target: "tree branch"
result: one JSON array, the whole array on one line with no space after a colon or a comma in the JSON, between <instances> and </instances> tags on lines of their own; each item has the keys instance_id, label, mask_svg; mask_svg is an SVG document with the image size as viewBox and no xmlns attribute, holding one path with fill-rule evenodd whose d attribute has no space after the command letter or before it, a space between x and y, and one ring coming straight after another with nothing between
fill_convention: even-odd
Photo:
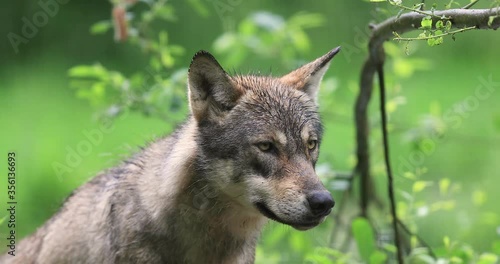
<instances>
[{"instance_id":1,"label":"tree branch","mask_svg":"<svg viewBox=\"0 0 500 264\"><path fill-rule=\"evenodd\" d=\"M426 16L432 16L434 26L441 16L448 18L452 23L452 28L459 28L474 27L477 29L496 29L500 27L500 19L494 19L492 23L488 26L489 16L497 16L500 12L500 7L489 9L454 9L439 11L427 12L429 11L412 12L404 14L398 17L392 17L376 25L371 25L372 33L369 41L368 48L369 55L363 66L360 78L360 90L356 100L355 109L356 136L357 144L357 159L356 172L360 174L361 214L366 217L367 210L369 203L373 201L374 191L370 170L369 129L367 111L373 88L373 80L375 73L384 65L385 54L383 50L382 44L393 36L393 32L400 34L420 28L422 18ZM393 215L395 221L397 221L397 216Z\"/></svg>"},{"instance_id":2,"label":"tree branch","mask_svg":"<svg viewBox=\"0 0 500 264\"><path fill-rule=\"evenodd\" d=\"M380 62L377 67L377 71L378 75L380 90L380 104L381 118L382 126L381 124L383 143L384 157L388 180L388 194L390 201L390 206L392 218L392 223L394 232L394 236L396 248L398 263L403 264L404 262L403 254L401 246L398 225L398 219L396 209L396 201L394 192L393 179L394 179L393 175L390 161L389 146L389 142L387 128L387 114L385 105L386 103L386 95L384 76L383 66Z\"/></svg>"},{"instance_id":3,"label":"tree branch","mask_svg":"<svg viewBox=\"0 0 500 264\"><path fill-rule=\"evenodd\" d=\"M436 11L432 12L426 11L420 11L424 13L418 13L412 12L403 14L399 18L395 17L390 18L372 27L372 34L370 39L369 48L370 55L375 54L375 50L387 40L393 36L393 32L400 34L418 29L420 27L422 18L426 16L425 14L432 16L433 26L439 19L436 17L447 17L452 23L452 28L462 28L475 26L478 29L496 29L500 27L500 19L495 19L489 27L488 22L490 16L495 16L500 14L500 8L487 9L452 9L441 11Z\"/></svg>"},{"instance_id":4,"label":"tree branch","mask_svg":"<svg viewBox=\"0 0 500 264\"><path fill-rule=\"evenodd\" d=\"M454 34L470 30L475 29L475 26L471 26L473 27L470 27L459 29L441 34L429 36L427 37L406 38L398 37L396 37L392 40L403 41L409 41L424 40L433 39L450 35L454 35Z\"/></svg>"}]
</instances>

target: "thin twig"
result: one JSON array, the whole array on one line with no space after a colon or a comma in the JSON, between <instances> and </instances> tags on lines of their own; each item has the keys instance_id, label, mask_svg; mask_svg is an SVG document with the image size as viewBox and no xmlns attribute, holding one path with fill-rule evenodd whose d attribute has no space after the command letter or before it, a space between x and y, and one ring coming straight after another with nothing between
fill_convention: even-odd
<instances>
[{"instance_id":1,"label":"thin twig","mask_svg":"<svg viewBox=\"0 0 500 264\"><path fill-rule=\"evenodd\" d=\"M441 34L436 35L427 37L406 38L399 37L393 38L393 40L402 41L407 41L422 40L435 39L433 38L443 37L449 35L466 31L474 29L476 29L475 25L470 27L468 27L452 31Z\"/></svg>"},{"instance_id":2,"label":"thin twig","mask_svg":"<svg viewBox=\"0 0 500 264\"><path fill-rule=\"evenodd\" d=\"M344 174L351 176L345 179L348 181L348 187L343 193L342 199L340 200L340 204L336 207L337 209L333 215L334 222L338 224L338 225L342 225L344 224L341 218L345 213L344 214L344 210L348 207L346 205L349 200L350 199L348 199L351 193L353 188L353 184L352 184L354 177L355 173L355 169L350 173L344 172ZM329 244L333 247L336 246L332 243L336 242L334 240L337 236L338 232L339 232L343 229L336 226L337 227L333 229L331 237L332 239Z\"/></svg>"},{"instance_id":3,"label":"thin twig","mask_svg":"<svg viewBox=\"0 0 500 264\"><path fill-rule=\"evenodd\" d=\"M435 259L437 259L437 257L433 251L430 245L427 244L419 235L414 233L399 219L398 218L398 223L401 227L407 234L411 236L415 236L421 244L427 248L429 250L429 254Z\"/></svg>"},{"instance_id":4,"label":"thin twig","mask_svg":"<svg viewBox=\"0 0 500 264\"><path fill-rule=\"evenodd\" d=\"M478 0L474 0L476 1L471 2L463 7L461 8L464 9L468 9L470 8L478 2L480 1Z\"/></svg>"},{"instance_id":5,"label":"thin twig","mask_svg":"<svg viewBox=\"0 0 500 264\"><path fill-rule=\"evenodd\" d=\"M392 218L392 223L394 231L394 236L395 244L397 252L398 263L403 264L403 254L401 246L399 233L398 228L398 219L396 209L396 204L394 190L393 177L391 165L390 161L389 148L388 136L387 127L387 116L385 104L386 101L385 96L385 83L384 79L383 66L382 64L378 64L377 70L379 82L380 92L380 105L382 129L383 142L384 152L384 157L386 168L387 175L388 179L388 193L390 201L391 212Z\"/></svg>"},{"instance_id":6,"label":"thin twig","mask_svg":"<svg viewBox=\"0 0 500 264\"><path fill-rule=\"evenodd\" d=\"M397 4L391 1L389 1L390 4L399 8L409 11L433 17L441 19L451 19L448 17L435 15L434 12L427 12L422 10L409 7L399 4Z\"/></svg>"}]
</instances>

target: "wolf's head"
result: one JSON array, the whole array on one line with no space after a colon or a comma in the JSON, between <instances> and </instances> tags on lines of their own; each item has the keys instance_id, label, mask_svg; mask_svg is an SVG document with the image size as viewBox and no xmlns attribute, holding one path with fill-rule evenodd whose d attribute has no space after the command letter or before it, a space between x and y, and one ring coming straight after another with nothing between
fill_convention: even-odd
<instances>
[{"instance_id":1,"label":"wolf's head","mask_svg":"<svg viewBox=\"0 0 500 264\"><path fill-rule=\"evenodd\" d=\"M319 58L279 78L264 76L229 76L211 54L203 51L196 53L190 66L188 78L190 105L192 114L198 125L199 131L197 139L200 150L199 159L201 163L200 169L211 185L251 212L260 213L274 220L301 230L312 228L324 220L334 205L334 201L317 176L314 169L318 156L322 133L322 128L317 111L317 92L322 78L328 67L330 61L340 49L336 48Z\"/></svg>"}]
</instances>

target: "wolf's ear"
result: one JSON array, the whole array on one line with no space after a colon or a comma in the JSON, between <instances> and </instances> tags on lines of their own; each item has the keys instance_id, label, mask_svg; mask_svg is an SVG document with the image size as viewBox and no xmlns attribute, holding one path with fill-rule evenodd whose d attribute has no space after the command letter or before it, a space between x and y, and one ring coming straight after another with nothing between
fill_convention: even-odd
<instances>
[{"instance_id":1,"label":"wolf's ear","mask_svg":"<svg viewBox=\"0 0 500 264\"><path fill-rule=\"evenodd\" d=\"M340 47L336 47L336 48L330 51L326 54L309 63L304 65L297 69L280 78L281 82L282 82L294 88L302 91L309 95L316 103L317 99L317 92L319 88L320 83L324 74L328 68L331 59L340 51Z\"/></svg>"},{"instance_id":2,"label":"wolf's ear","mask_svg":"<svg viewBox=\"0 0 500 264\"><path fill-rule=\"evenodd\" d=\"M230 77L211 54L205 51L199 51L194 56L191 63L188 74L188 84L189 102L191 111L196 120L200 121L220 116L235 106L238 99L242 93L233 82Z\"/></svg>"}]
</instances>

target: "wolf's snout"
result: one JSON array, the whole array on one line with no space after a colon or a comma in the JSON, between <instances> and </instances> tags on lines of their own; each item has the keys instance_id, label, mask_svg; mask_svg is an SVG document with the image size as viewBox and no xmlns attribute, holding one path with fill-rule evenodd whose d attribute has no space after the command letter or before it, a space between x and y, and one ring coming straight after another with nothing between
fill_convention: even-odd
<instances>
[{"instance_id":1,"label":"wolf's snout","mask_svg":"<svg viewBox=\"0 0 500 264\"><path fill-rule=\"evenodd\" d=\"M316 216L324 216L328 215L333 207L334 207L335 203L333 199L328 191L316 191L318 192L313 192L311 193L307 196L307 200L311 209L311 212Z\"/></svg>"}]
</instances>

